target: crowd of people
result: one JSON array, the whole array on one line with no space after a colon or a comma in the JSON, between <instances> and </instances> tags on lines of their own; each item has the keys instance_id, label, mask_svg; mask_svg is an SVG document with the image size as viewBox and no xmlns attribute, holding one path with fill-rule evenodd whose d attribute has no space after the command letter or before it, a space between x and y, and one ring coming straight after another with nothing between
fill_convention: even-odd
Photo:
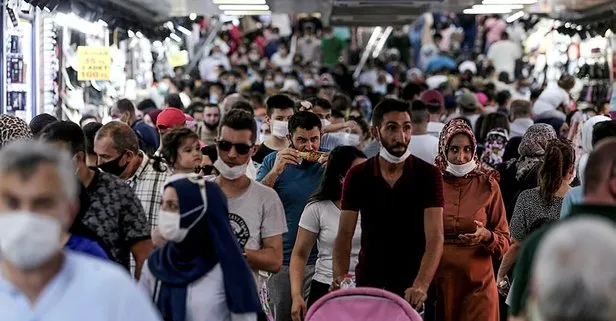
<instances>
[{"instance_id":1,"label":"crowd of people","mask_svg":"<svg viewBox=\"0 0 616 321\"><path fill-rule=\"evenodd\" d=\"M345 44L326 27L321 40L310 25L287 44L273 31L267 42L238 43L226 53L217 45L200 65L198 75L162 78L149 98L137 103L119 99L109 112L112 120L103 124L99 115L85 115L78 125L43 113L29 123L9 115L0 115L0 320L158 320L183 321L228 320L304 321L308 309L331 291L337 291L350 274L357 287L382 288L403 298L427 320L461 321L534 320L614 320L616 308L612 287L616 277L609 267L616 256L616 125L602 105L573 110L569 92L577 80L568 75L532 96L524 79L513 82L515 70L502 60L504 51L517 58L506 33L493 37L486 62L472 59L457 63L446 55L449 47L438 34L432 38L440 53L429 57L423 47L420 52L426 66L402 71L372 60L355 82L343 61Z\"/></svg>"}]
</instances>

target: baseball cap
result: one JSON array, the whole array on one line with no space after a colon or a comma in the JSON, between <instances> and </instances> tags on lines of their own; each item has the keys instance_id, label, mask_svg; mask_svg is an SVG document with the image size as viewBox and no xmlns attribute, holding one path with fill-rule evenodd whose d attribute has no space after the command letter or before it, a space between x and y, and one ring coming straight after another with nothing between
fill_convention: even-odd
<instances>
[{"instance_id":1,"label":"baseball cap","mask_svg":"<svg viewBox=\"0 0 616 321\"><path fill-rule=\"evenodd\" d=\"M425 90L421 95L420 100L425 104L428 106L441 107L443 107L445 103L443 95L438 91L436 90Z\"/></svg>"},{"instance_id":2,"label":"baseball cap","mask_svg":"<svg viewBox=\"0 0 616 321\"><path fill-rule=\"evenodd\" d=\"M472 111L477 109L479 104L477 98L475 94L471 92L467 93L464 93L458 97L457 102L463 109Z\"/></svg>"},{"instance_id":3,"label":"baseball cap","mask_svg":"<svg viewBox=\"0 0 616 321\"><path fill-rule=\"evenodd\" d=\"M185 126L186 122L186 117L184 113L179 109L171 107L165 109L158 115L156 123L157 128L176 128Z\"/></svg>"}]
</instances>

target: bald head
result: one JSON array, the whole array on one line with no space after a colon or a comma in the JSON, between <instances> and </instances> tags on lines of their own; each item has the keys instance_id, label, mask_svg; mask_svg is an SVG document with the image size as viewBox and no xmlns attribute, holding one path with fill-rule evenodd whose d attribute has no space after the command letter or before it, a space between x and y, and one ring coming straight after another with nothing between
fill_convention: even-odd
<instances>
[{"instance_id":1,"label":"bald head","mask_svg":"<svg viewBox=\"0 0 616 321\"><path fill-rule=\"evenodd\" d=\"M607 138L598 143L589 156L584 175L585 179L584 190L584 195L586 200L596 203L616 203L616 138Z\"/></svg>"}]
</instances>

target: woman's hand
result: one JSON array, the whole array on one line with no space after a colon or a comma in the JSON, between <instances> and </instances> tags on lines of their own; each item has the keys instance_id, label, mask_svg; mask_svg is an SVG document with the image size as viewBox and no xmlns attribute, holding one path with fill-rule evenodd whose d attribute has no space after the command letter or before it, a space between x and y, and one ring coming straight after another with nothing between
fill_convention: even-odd
<instances>
[{"instance_id":1,"label":"woman's hand","mask_svg":"<svg viewBox=\"0 0 616 321\"><path fill-rule=\"evenodd\" d=\"M307 306L302 296L295 296L293 297L292 310L292 320L295 321L303 321L305 317L307 310Z\"/></svg>"},{"instance_id":2,"label":"woman's hand","mask_svg":"<svg viewBox=\"0 0 616 321\"><path fill-rule=\"evenodd\" d=\"M459 239L465 242L471 246L489 242L492 238L492 233L484 227L483 223L475 220L474 222L477 228L475 233L469 234L459 234Z\"/></svg>"}]
</instances>

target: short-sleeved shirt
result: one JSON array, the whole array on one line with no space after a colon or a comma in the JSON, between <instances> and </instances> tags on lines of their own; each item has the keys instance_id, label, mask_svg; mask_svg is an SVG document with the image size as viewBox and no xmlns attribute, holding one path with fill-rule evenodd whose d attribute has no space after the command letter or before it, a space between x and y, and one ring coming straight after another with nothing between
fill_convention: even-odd
<instances>
[{"instance_id":1,"label":"short-sleeved shirt","mask_svg":"<svg viewBox=\"0 0 616 321\"><path fill-rule=\"evenodd\" d=\"M323 166L318 163L303 162L301 165L288 165L279 177L274 185L274 189L282 201L287 223L288 232L283 235L283 265L288 266L297 235L300 218L303 211L310 197L317 188L319 186L323 172ZM257 181L261 181L272 169L277 155L277 151L267 156L264 160L257 175ZM314 265L316 261L316 249L311 255L308 261L308 265Z\"/></svg>"},{"instance_id":2,"label":"short-sleeved shirt","mask_svg":"<svg viewBox=\"0 0 616 321\"><path fill-rule=\"evenodd\" d=\"M526 238L534 223L541 219L545 219L558 220L560 216L560 212L563 201L563 198L559 197L555 197L551 203L546 202L539 193L539 188L534 188L521 192L517 200L514 210L510 225L510 229L511 237L518 241L522 241Z\"/></svg>"},{"instance_id":3,"label":"short-sleeved shirt","mask_svg":"<svg viewBox=\"0 0 616 321\"><path fill-rule=\"evenodd\" d=\"M300 220L299 226L308 231L317 234L318 257L315 268L314 280L324 284L331 284L333 279L333 251L335 240L337 236L341 211L332 201L328 200L311 203L306 206ZM361 223L358 219L358 221L353 238L349 273L353 274L358 261L359 254L361 246Z\"/></svg>"},{"instance_id":4,"label":"short-sleeved shirt","mask_svg":"<svg viewBox=\"0 0 616 321\"><path fill-rule=\"evenodd\" d=\"M228 199L229 217L232 228L237 238L241 248L257 250L263 248L262 239L280 235L288 231L282 203L280 199L274 190L258 182L252 180L247 190L237 197Z\"/></svg>"},{"instance_id":5,"label":"short-sleeved shirt","mask_svg":"<svg viewBox=\"0 0 616 321\"><path fill-rule=\"evenodd\" d=\"M262 143L253 157L252 156L253 161L259 164L262 164L266 156L276 151L267 146L263 143Z\"/></svg>"},{"instance_id":6,"label":"short-sleeved shirt","mask_svg":"<svg viewBox=\"0 0 616 321\"><path fill-rule=\"evenodd\" d=\"M356 271L357 286L365 286L383 288L400 295L412 284L418 273L425 249L424 210L430 208L440 208L444 207L442 174L436 167L412 156L405 161L402 175L392 188L382 176L379 164L380 155L351 169L345 178L342 195L342 210L360 212L362 235L361 242L362 246Z\"/></svg>"},{"instance_id":7,"label":"short-sleeved shirt","mask_svg":"<svg viewBox=\"0 0 616 321\"><path fill-rule=\"evenodd\" d=\"M151 301L147 296L121 267L115 264L75 252L66 251L62 265L59 271L45 286L37 300L33 306L25 295L0 273L0 320L5 321L29 320L46 321L124 321L128 320L149 321L162 321Z\"/></svg>"},{"instance_id":8,"label":"short-sleeved shirt","mask_svg":"<svg viewBox=\"0 0 616 321\"><path fill-rule=\"evenodd\" d=\"M574 205L579 204L583 202L583 186L578 186L573 188L568 192L563 201L561 206L560 217L563 218L569 216L572 208Z\"/></svg>"},{"instance_id":9,"label":"short-sleeved shirt","mask_svg":"<svg viewBox=\"0 0 616 321\"><path fill-rule=\"evenodd\" d=\"M526 303L529 296L529 288L532 275L532 269L537 251L544 237L553 228L562 222L572 218L584 216L596 216L601 217L610 221L616 223L616 207L605 205L599 205L579 204L572 207L570 216L564 218L558 222L539 229L531 234L522 244L518 257L514 271L513 279L514 279L510 293L511 302L508 313L513 316L519 316L523 314L526 309Z\"/></svg>"},{"instance_id":10,"label":"short-sleeved shirt","mask_svg":"<svg viewBox=\"0 0 616 321\"><path fill-rule=\"evenodd\" d=\"M164 184L169 173L157 171L153 166L148 156L142 153L143 159L141 164L134 176L127 180L128 185L133 189L134 193L141 202L150 228L151 229L157 226L158 218L158 214L162 204L162 199Z\"/></svg>"},{"instance_id":11,"label":"short-sleeved shirt","mask_svg":"<svg viewBox=\"0 0 616 321\"><path fill-rule=\"evenodd\" d=\"M151 230L141 203L133 191L125 182L110 174L96 171L93 180L87 188L87 192L90 199L90 205L82 221L87 226L93 230L105 243L113 256L113 260L127 268L129 267L129 255L131 246L140 241L150 239Z\"/></svg>"}]
</instances>

